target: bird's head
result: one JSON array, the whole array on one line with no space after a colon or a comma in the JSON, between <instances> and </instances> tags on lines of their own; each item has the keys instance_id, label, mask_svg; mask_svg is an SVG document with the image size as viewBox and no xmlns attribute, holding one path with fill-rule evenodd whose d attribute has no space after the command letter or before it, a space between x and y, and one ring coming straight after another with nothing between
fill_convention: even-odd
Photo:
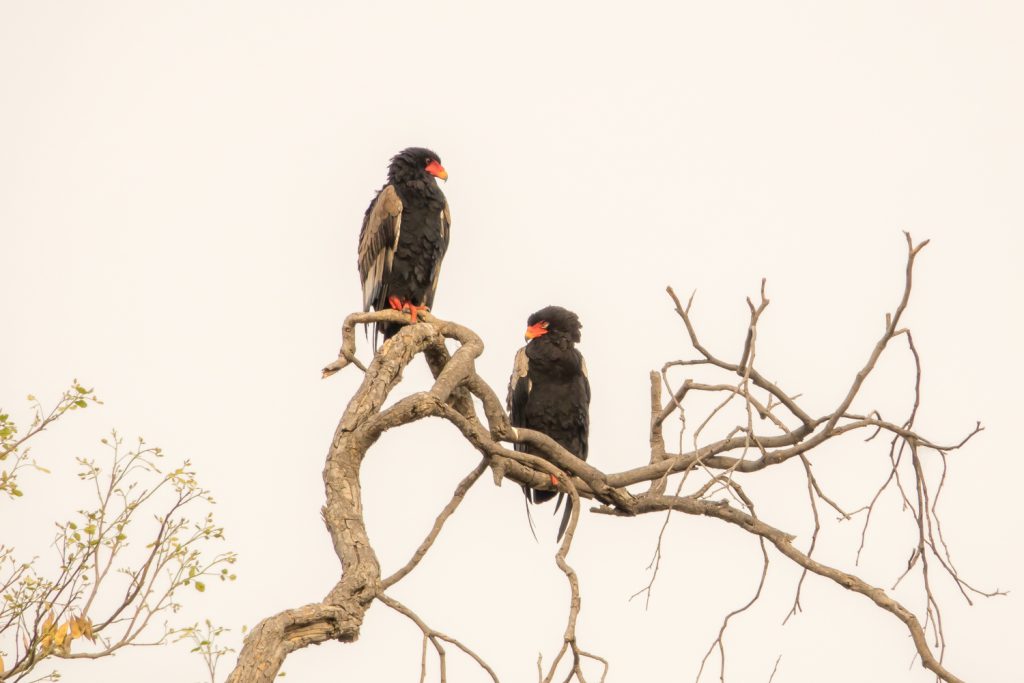
<instances>
[{"instance_id":1,"label":"bird's head","mask_svg":"<svg viewBox=\"0 0 1024 683\"><path fill-rule=\"evenodd\" d=\"M527 341L549 334L566 336L573 342L579 342L581 338L581 324L576 314L564 308L557 306L548 306L531 315L528 319L525 337Z\"/></svg>"},{"instance_id":2,"label":"bird's head","mask_svg":"<svg viewBox=\"0 0 1024 683\"><path fill-rule=\"evenodd\" d=\"M447 180L448 174L441 164L439 156L434 152L425 148L411 147L401 151L392 158L389 166L388 175L389 181L401 181L421 178L426 175L443 180Z\"/></svg>"}]
</instances>

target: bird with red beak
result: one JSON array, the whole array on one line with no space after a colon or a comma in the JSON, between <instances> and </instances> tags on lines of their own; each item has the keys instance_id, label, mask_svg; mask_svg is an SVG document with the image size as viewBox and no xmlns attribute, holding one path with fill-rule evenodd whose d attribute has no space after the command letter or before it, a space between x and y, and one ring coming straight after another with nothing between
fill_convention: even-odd
<instances>
[{"instance_id":1,"label":"bird with red beak","mask_svg":"<svg viewBox=\"0 0 1024 683\"><path fill-rule=\"evenodd\" d=\"M577 314L558 306L547 306L529 317L525 334L527 344L517 352L509 385L507 404L512 426L532 429L546 434L571 454L583 460L588 456L590 386L584 359L574 345L580 341L581 325ZM557 478L551 477L551 488L535 489L524 486L529 520L529 503L541 503L558 496L555 511L560 507L564 496ZM571 500L567 500L557 537L560 541L571 515ZM546 458L546 453L525 444L516 444L516 449Z\"/></svg>"},{"instance_id":2,"label":"bird with red beak","mask_svg":"<svg viewBox=\"0 0 1024 683\"><path fill-rule=\"evenodd\" d=\"M438 285L441 264L450 240L451 214L445 197L437 183L438 179L447 180L448 174L436 153L428 149L413 147L401 151L392 158L388 170L387 182L377 194L365 213L358 244L358 263L365 311L391 308L409 313L411 322L416 323L420 312L431 309ZM401 327L399 323L383 323L374 326L374 350L378 342L377 331L385 341L398 332Z\"/></svg>"}]
</instances>

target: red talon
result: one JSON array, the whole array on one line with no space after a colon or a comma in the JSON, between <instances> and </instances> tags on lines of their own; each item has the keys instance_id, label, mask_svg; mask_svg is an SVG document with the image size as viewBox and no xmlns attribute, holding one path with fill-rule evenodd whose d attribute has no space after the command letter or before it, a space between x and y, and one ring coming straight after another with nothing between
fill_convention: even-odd
<instances>
[{"instance_id":1,"label":"red talon","mask_svg":"<svg viewBox=\"0 0 1024 683\"><path fill-rule=\"evenodd\" d=\"M559 480L553 475L549 475L551 480L552 485L556 486L556 488L559 484Z\"/></svg>"},{"instance_id":2,"label":"red talon","mask_svg":"<svg viewBox=\"0 0 1024 683\"><path fill-rule=\"evenodd\" d=\"M425 305L417 306L411 303L408 303L406 309L410 312L412 324L417 322L417 315L421 312L425 312L429 311L429 307Z\"/></svg>"},{"instance_id":3,"label":"red talon","mask_svg":"<svg viewBox=\"0 0 1024 683\"><path fill-rule=\"evenodd\" d=\"M410 314L412 323L418 322L418 315L420 312L429 311L429 307L425 305L419 306L413 304L409 301L395 296L390 296L387 301L392 309L404 312Z\"/></svg>"}]
</instances>

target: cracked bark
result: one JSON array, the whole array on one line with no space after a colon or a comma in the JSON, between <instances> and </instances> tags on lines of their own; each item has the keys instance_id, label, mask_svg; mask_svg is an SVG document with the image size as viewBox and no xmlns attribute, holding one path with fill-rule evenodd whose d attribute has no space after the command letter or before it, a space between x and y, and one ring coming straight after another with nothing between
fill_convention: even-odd
<instances>
[{"instance_id":1,"label":"cracked bark","mask_svg":"<svg viewBox=\"0 0 1024 683\"><path fill-rule=\"evenodd\" d=\"M385 344L367 368L355 356L355 325L373 322L408 322L407 315L394 311L354 314L345 319L340 357L323 370L326 377L352 364L364 371L364 378L341 417L330 446L323 475L326 495L323 517L342 568L341 578L321 602L283 611L260 622L247 637L229 683L267 683L274 679L288 654L300 648L333 640L350 643L358 638L365 611L378 599L413 620L444 658L438 638L454 643L477 661L495 681L498 677L478 656L462 644L429 627L411 609L386 595L385 590L414 570L464 496L487 467L498 485L505 478L537 488L549 488L552 474L574 501L574 514L555 559L571 588L567 624L561 647L543 680L552 680L563 654L573 656L567 680L583 680L582 661L589 658L607 667L606 661L579 648L574 630L582 604L575 572L567 561L583 497L597 502L594 512L624 516L657 513L700 515L718 519L771 544L782 556L805 570L861 595L900 621L909 631L921 664L949 683L962 680L945 669L928 642L919 618L883 590L852 574L813 560L813 542L806 553L796 547L794 536L757 518L752 502L732 478L733 473L753 474L798 458L806 475L817 530L816 496L842 512L824 493L806 461L816 446L841 436L866 429L889 434L893 441L912 445L918 487L924 487L921 459L928 449L944 458L980 431L980 425L958 444L941 446L913 431L912 418L903 424L885 421L875 412L862 415L849 412L860 388L891 340L907 332L898 325L909 300L914 260L925 243L915 245L907 235L908 254L904 292L893 314L886 316L884 331L835 410L814 417L776 383L767 381L756 369L756 325L768 304L763 285L759 307L748 300L752 317L739 363L719 359L701 344L686 306L669 290L698 358L667 363L661 373L651 372L649 455L637 459L646 465L610 474L571 455L542 433L512 429L497 394L475 371L475 359L484 351L481 339L466 327L426 315L422 324L409 325ZM383 432L428 417L440 417L453 425L484 459L461 483L414 556L393 576L382 582L379 564L363 521L360 475L361 461ZM665 444L665 419L682 414L687 397L696 391L717 393L746 402L747 420L725 436L686 452L668 453ZM405 367L422 353L436 378L429 390L410 394L382 411L386 399L399 383ZM662 381L668 382L668 370L704 365L741 378L738 383L700 384L687 378L662 405ZM933 551L962 590L990 596L970 587L938 553L944 544L937 518L938 540L931 531L935 510L924 508L914 513L921 530L921 553ZM692 472L703 472L707 481L689 495L665 495L668 476L683 472L679 490ZM517 452L500 442L530 443L545 454L544 458ZM753 414L783 433L754 433ZM737 504L707 498L717 490L726 491ZM651 485L645 493L632 494L624 487L646 482ZM459 348L450 355L444 340L455 340ZM473 397L483 406L483 423L476 413ZM754 396L756 390L767 396L767 402ZM894 471L900 460L893 455Z\"/></svg>"}]
</instances>

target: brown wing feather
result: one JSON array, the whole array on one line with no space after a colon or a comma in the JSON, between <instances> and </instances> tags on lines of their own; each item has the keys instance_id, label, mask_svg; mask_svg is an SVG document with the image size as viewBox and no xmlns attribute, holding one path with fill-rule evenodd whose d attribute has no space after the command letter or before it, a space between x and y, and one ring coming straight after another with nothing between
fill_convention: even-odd
<instances>
[{"instance_id":1,"label":"brown wing feather","mask_svg":"<svg viewBox=\"0 0 1024 683\"><path fill-rule=\"evenodd\" d=\"M403 206L393 186L387 184L377 195L365 214L358 245L358 265L362 286L364 311L370 310L371 306L378 309L382 308L386 303L388 296L384 282L390 272L399 239Z\"/></svg>"},{"instance_id":2,"label":"brown wing feather","mask_svg":"<svg viewBox=\"0 0 1024 683\"><path fill-rule=\"evenodd\" d=\"M446 201L440 215L440 224L442 236L446 252L450 241L450 235L451 215L448 203ZM433 268L431 288L425 302L428 307L432 306L434 297L438 286L439 276L441 265L441 259L438 259Z\"/></svg>"},{"instance_id":3,"label":"brown wing feather","mask_svg":"<svg viewBox=\"0 0 1024 683\"><path fill-rule=\"evenodd\" d=\"M529 359L526 353L525 345L517 353L515 357L513 371L510 378L507 399L507 408L512 426L517 427L525 426L525 420L526 404L532 389L532 383L529 377ZM515 450L524 450L526 446L515 444Z\"/></svg>"}]
</instances>

